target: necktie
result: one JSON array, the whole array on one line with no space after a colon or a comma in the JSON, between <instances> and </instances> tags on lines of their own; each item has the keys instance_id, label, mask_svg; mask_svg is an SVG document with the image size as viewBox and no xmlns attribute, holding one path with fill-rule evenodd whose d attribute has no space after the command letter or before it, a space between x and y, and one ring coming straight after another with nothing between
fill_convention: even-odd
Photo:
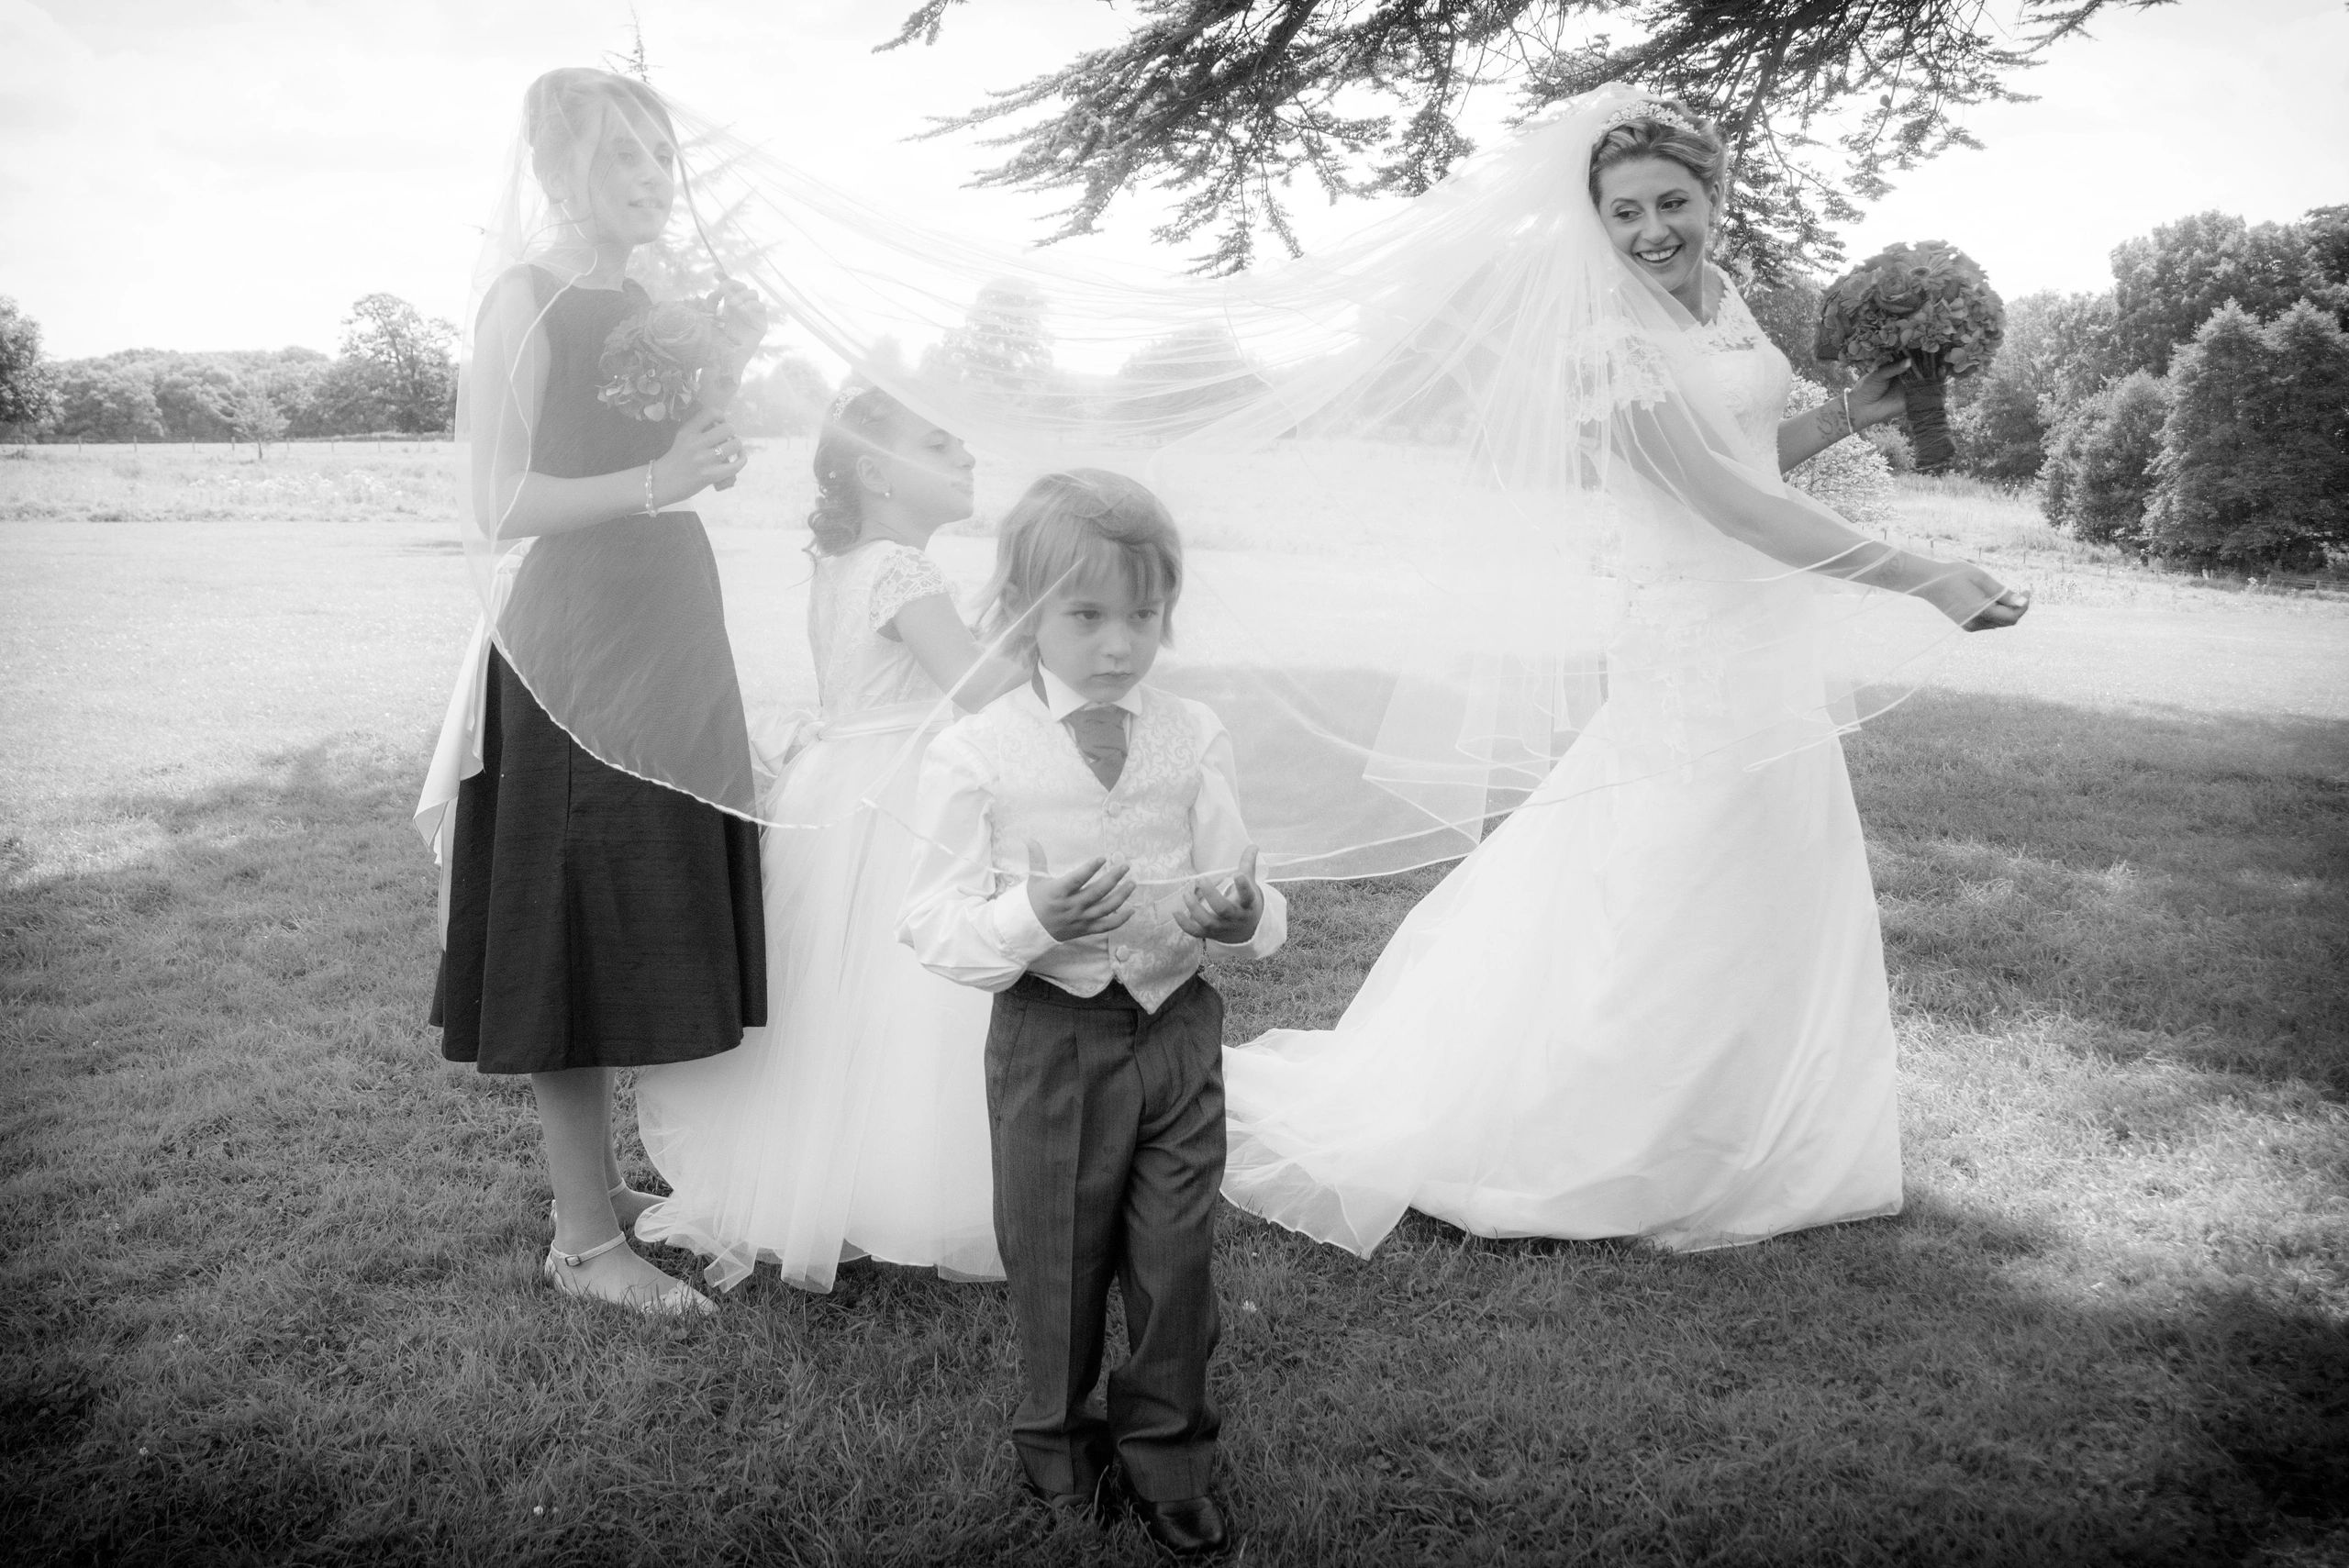
<instances>
[{"instance_id":1,"label":"necktie","mask_svg":"<svg viewBox=\"0 0 2349 1568\"><path fill-rule=\"evenodd\" d=\"M1114 788L1128 755L1124 711L1113 706L1087 706L1068 715L1063 721L1070 728L1083 760L1105 789Z\"/></svg>"}]
</instances>

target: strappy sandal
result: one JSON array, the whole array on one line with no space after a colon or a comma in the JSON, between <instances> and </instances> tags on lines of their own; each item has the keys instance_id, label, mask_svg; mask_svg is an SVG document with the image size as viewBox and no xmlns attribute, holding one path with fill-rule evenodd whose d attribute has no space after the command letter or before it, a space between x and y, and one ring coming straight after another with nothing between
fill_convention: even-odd
<instances>
[{"instance_id":1,"label":"strappy sandal","mask_svg":"<svg viewBox=\"0 0 2349 1568\"><path fill-rule=\"evenodd\" d=\"M546 1281L557 1293L579 1298L609 1302L654 1318L715 1314L716 1304L683 1282L662 1276L662 1285L639 1284L608 1296L583 1286L574 1272L589 1262L625 1245L629 1238L623 1233L579 1253L566 1253L551 1245L540 1270Z\"/></svg>"}]
</instances>

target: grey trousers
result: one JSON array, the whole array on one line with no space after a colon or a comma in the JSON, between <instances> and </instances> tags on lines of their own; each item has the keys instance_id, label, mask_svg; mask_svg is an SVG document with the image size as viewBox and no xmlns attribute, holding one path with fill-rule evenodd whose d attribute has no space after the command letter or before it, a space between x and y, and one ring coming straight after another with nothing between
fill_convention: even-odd
<instances>
[{"instance_id":1,"label":"grey trousers","mask_svg":"<svg viewBox=\"0 0 2349 1568\"><path fill-rule=\"evenodd\" d=\"M997 995L985 1055L992 1132L995 1224L1017 1322L1023 1388L1011 1435L1030 1481L1049 1493L1091 1492L1115 1452L1140 1496L1166 1502L1207 1495L1219 1419L1207 1387L1207 1364L1220 1331L1209 1261L1225 1153L1221 997L1197 976L1149 1014L1116 982L1097 997L1079 998L1031 975ZM1106 1414L1091 1398L1102 1362L1108 1290L1114 1276L1123 1296L1130 1356L1110 1374Z\"/></svg>"}]
</instances>

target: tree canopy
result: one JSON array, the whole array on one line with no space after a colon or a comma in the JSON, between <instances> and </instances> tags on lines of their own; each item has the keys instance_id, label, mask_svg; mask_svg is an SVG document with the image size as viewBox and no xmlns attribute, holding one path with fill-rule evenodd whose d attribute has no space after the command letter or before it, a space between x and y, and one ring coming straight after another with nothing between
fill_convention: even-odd
<instances>
[{"instance_id":1,"label":"tree canopy","mask_svg":"<svg viewBox=\"0 0 2349 1568\"><path fill-rule=\"evenodd\" d=\"M361 371L362 395L373 399L392 428L405 432L432 432L448 427L455 389L455 329L446 321L425 318L407 302L389 294L376 293L361 297L346 320L342 359Z\"/></svg>"},{"instance_id":2,"label":"tree canopy","mask_svg":"<svg viewBox=\"0 0 2349 1568\"><path fill-rule=\"evenodd\" d=\"M1887 188L1889 177L1950 147L1976 145L1954 115L1970 105L2024 97L2008 83L2054 41L2078 31L2107 5L2141 8L2170 0L2019 0L2020 23L2009 33L1986 0L1137 0L1138 25L1122 43L1082 54L936 126L937 130L994 127L1009 155L979 183L1073 194L1054 238L1090 232L1119 195L1141 183L1171 189L1182 199L1157 236L1175 244L1212 232L1199 269L1227 272L1249 266L1265 231L1294 248L1287 192L1298 175L1327 195L1425 191L1474 147L1461 122L1472 90L1513 90L1526 112L1614 79L1684 102L1720 124L1739 171L1726 220L1729 248L1773 277L1796 257L1828 262L1842 253L1829 228ZM957 0L923 0L883 49L937 40ZM1831 142L1813 136L1824 118L1853 114Z\"/></svg>"},{"instance_id":3,"label":"tree canopy","mask_svg":"<svg viewBox=\"0 0 2349 1568\"><path fill-rule=\"evenodd\" d=\"M2144 512L2152 548L2172 560L2245 570L2309 570L2324 562L2327 547L2349 541L2349 339L2332 313L2303 300L2265 326L2232 301L2211 315L2176 353L2156 484Z\"/></svg>"},{"instance_id":4,"label":"tree canopy","mask_svg":"<svg viewBox=\"0 0 2349 1568\"><path fill-rule=\"evenodd\" d=\"M2111 254L2117 317L2113 328L2120 371L2143 368L2158 374L2167 371L2174 348L2193 339L2201 325L2231 300L2260 320L2274 319L2304 297L2342 321L2349 317L2349 208L2318 207L2298 222L2249 224L2238 217L2213 211L2189 216L2120 244Z\"/></svg>"},{"instance_id":5,"label":"tree canopy","mask_svg":"<svg viewBox=\"0 0 2349 1568\"><path fill-rule=\"evenodd\" d=\"M54 399L52 378L42 354L40 328L36 321L21 313L14 300L0 295L0 426L17 427L37 425L50 414Z\"/></svg>"}]
</instances>

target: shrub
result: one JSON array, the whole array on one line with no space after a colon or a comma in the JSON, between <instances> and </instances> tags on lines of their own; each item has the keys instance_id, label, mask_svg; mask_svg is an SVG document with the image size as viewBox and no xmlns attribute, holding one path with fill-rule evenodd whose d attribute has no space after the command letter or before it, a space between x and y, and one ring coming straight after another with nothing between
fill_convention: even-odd
<instances>
[{"instance_id":1,"label":"shrub","mask_svg":"<svg viewBox=\"0 0 2349 1568\"><path fill-rule=\"evenodd\" d=\"M2076 405L2058 421L2048 440L2048 455L2039 473L2041 507L2050 520L2081 539L2143 550L2148 546L2146 509L2156 478L2170 392L2165 380L2139 371Z\"/></svg>"},{"instance_id":2,"label":"shrub","mask_svg":"<svg viewBox=\"0 0 2349 1568\"><path fill-rule=\"evenodd\" d=\"M1861 434L1863 439L1875 448L1883 458L1892 473L1914 473L1916 466L1913 448L1906 431L1896 422L1887 421L1867 428Z\"/></svg>"},{"instance_id":3,"label":"shrub","mask_svg":"<svg viewBox=\"0 0 2349 1568\"><path fill-rule=\"evenodd\" d=\"M1787 473L1787 481L1855 523L1878 520L1891 516L1893 489L1890 468L1882 451L1866 439L1845 437ZM1814 408L1827 400L1828 395L1821 385L1798 375L1792 379L1784 412L1787 417Z\"/></svg>"},{"instance_id":4,"label":"shrub","mask_svg":"<svg viewBox=\"0 0 2349 1568\"><path fill-rule=\"evenodd\" d=\"M2049 429L2044 445L2045 455L2037 478L2040 508L2051 525L2064 529L2071 527L2074 484L2087 437L2106 415L2110 399L2100 392L2070 406Z\"/></svg>"},{"instance_id":5,"label":"shrub","mask_svg":"<svg viewBox=\"0 0 2349 1568\"><path fill-rule=\"evenodd\" d=\"M2326 545L2349 540L2349 340L2329 313L2305 301L2266 328L2232 303L2214 314L2175 356L2174 394L2164 428L2158 483L2148 514L2152 547L2168 560L2247 571L2312 568L2323 563Z\"/></svg>"},{"instance_id":6,"label":"shrub","mask_svg":"<svg viewBox=\"0 0 2349 1568\"><path fill-rule=\"evenodd\" d=\"M1983 380L1955 421L1963 468L1975 476L1994 482L2021 484L2036 475L2043 461L2043 444L2046 434L2040 395L2029 376L2002 359Z\"/></svg>"},{"instance_id":7,"label":"shrub","mask_svg":"<svg viewBox=\"0 0 2349 1568\"><path fill-rule=\"evenodd\" d=\"M2143 550L2147 542L2146 509L2154 484L2170 393L2165 381L2141 371L2131 373L2101 395L2104 413L2081 447L2072 498L2072 531L2082 539L2111 542Z\"/></svg>"}]
</instances>

